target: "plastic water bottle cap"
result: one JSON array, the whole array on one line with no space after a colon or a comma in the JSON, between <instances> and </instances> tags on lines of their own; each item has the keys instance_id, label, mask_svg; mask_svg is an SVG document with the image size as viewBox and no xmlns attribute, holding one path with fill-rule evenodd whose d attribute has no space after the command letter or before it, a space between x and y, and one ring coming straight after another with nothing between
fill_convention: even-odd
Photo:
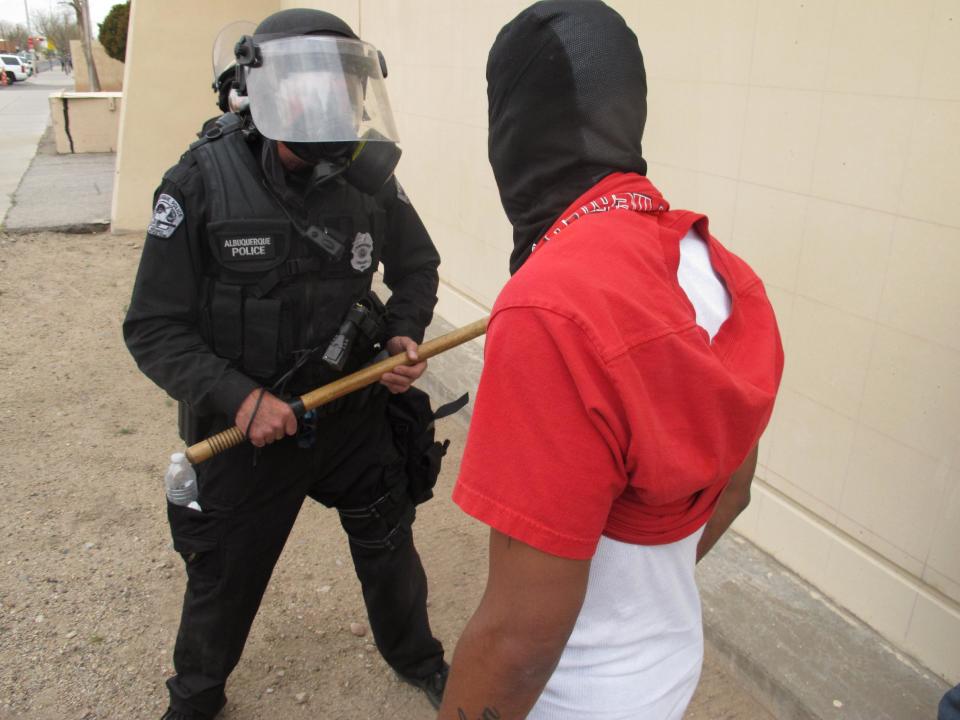
<instances>
[{"instance_id":1,"label":"plastic water bottle cap","mask_svg":"<svg viewBox=\"0 0 960 720\"><path fill-rule=\"evenodd\" d=\"M171 463L176 464L182 464L186 458L184 452L176 452L170 455L170 459Z\"/></svg>"}]
</instances>

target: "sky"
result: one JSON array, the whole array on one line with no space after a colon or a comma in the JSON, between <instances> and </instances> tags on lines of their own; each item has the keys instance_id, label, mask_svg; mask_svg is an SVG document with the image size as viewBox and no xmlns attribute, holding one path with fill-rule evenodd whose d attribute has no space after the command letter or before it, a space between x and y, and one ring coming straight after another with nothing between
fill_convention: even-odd
<instances>
[{"instance_id":1,"label":"sky","mask_svg":"<svg viewBox=\"0 0 960 720\"><path fill-rule=\"evenodd\" d=\"M59 0L18 0L0 0L0 20L24 24L26 17L25 4L31 14L38 10L47 11L56 11L59 6ZM120 4L122 0L88 0L91 12L92 30L95 37L98 31L97 24L103 20L111 8L116 4Z\"/></svg>"}]
</instances>

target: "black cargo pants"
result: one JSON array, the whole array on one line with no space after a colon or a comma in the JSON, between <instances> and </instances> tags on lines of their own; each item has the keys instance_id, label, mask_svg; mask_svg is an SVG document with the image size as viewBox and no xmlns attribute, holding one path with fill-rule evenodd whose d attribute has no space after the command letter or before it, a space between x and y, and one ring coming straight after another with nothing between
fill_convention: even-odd
<instances>
[{"instance_id":1,"label":"black cargo pants","mask_svg":"<svg viewBox=\"0 0 960 720\"><path fill-rule=\"evenodd\" d=\"M226 680L238 661L273 569L306 496L340 510L377 647L387 662L404 676L423 677L442 668L443 648L431 633L426 610L427 580L411 534L414 510L405 493L406 478L386 418L387 390L377 385L357 398L346 398L343 408L319 418L314 448L300 448L295 438L286 438L257 452L248 443L227 451L198 466L199 502L202 512L167 504L175 548L184 558L188 580L174 655L175 676L167 680L171 707L187 715L212 716L222 705Z\"/></svg>"}]
</instances>

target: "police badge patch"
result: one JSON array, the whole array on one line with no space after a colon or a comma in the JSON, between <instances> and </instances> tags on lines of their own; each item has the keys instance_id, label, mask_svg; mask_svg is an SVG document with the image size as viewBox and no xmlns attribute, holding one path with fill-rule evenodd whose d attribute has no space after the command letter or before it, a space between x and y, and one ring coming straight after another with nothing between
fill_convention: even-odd
<instances>
[{"instance_id":1,"label":"police badge patch","mask_svg":"<svg viewBox=\"0 0 960 720\"><path fill-rule=\"evenodd\" d=\"M149 234L166 239L170 238L184 218L184 213L178 202L168 194L160 194L153 212L153 218L147 230Z\"/></svg>"},{"instance_id":2,"label":"police badge patch","mask_svg":"<svg viewBox=\"0 0 960 720\"><path fill-rule=\"evenodd\" d=\"M374 243L372 237L369 233L357 233L352 246L352 250L351 267L358 272L364 272L372 265L373 247Z\"/></svg>"}]
</instances>

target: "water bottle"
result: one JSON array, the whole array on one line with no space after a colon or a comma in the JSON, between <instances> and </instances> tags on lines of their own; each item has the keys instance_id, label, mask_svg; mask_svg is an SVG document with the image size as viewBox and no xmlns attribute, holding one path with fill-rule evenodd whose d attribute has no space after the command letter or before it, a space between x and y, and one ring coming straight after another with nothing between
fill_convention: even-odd
<instances>
[{"instance_id":1,"label":"water bottle","mask_svg":"<svg viewBox=\"0 0 960 720\"><path fill-rule=\"evenodd\" d=\"M172 453L170 460L170 464L166 472L165 481L166 497L172 504L191 507L198 510L200 509L196 502L198 495L198 491L195 471L182 452Z\"/></svg>"}]
</instances>

